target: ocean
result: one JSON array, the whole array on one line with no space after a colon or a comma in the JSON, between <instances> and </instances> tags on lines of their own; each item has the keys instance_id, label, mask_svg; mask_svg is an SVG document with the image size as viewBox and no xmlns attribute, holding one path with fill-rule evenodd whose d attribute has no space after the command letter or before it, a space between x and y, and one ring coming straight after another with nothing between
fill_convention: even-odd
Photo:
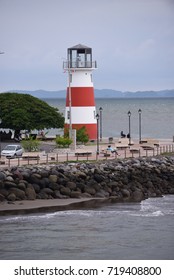
<instances>
[{"instance_id":1,"label":"ocean","mask_svg":"<svg viewBox=\"0 0 174 280\"><path fill-rule=\"evenodd\" d=\"M142 138L150 138L169 139L173 139L174 133L174 98L124 98L120 99L108 98L104 98L102 99L96 99L96 107L98 112L100 107L104 108L103 109L102 114L102 137L120 137L120 132L122 131L126 134L128 134L129 121L128 118L128 111L131 111L131 135L133 139L138 139L139 135L139 119L138 110L141 109L142 111L141 120L141 124ZM44 99L48 104L55 107L59 109L60 112L64 114L65 110L65 99ZM51 129L49 132L50 135L54 135L63 133L62 130Z\"/></svg>"},{"instance_id":2,"label":"ocean","mask_svg":"<svg viewBox=\"0 0 174 280\"><path fill-rule=\"evenodd\" d=\"M157 198L150 198L140 203L114 203L93 209L83 210L64 211L49 213L0 217L0 260L22 259L26 260L30 259L37 260L45 259L52 260L98 260L122 260L126 259L143 260L157 260L161 259L168 260L174 260L174 195Z\"/></svg>"},{"instance_id":3,"label":"ocean","mask_svg":"<svg viewBox=\"0 0 174 280\"><path fill-rule=\"evenodd\" d=\"M21 216L23 215L0 217L0 260L10 259L51 259L49 260L60 259L64 260L81 259L89 260L92 259L117 259L121 260L126 259L161 259L170 260L174 259L174 195L157 198L150 198L140 203L119 203L106 205L96 209L65 211ZM102 121L102 132L103 137L120 137L120 130L128 134L128 117L127 112L131 110L131 126L132 138L138 138L138 110L142 109L142 138L146 137L166 139L172 139L174 134L174 98L170 98L144 99L96 99L97 112L100 106L103 108ZM65 107L65 99L47 99L44 101L53 106L59 108L60 112L64 113ZM50 129L48 134L53 135L61 133L62 130Z\"/></svg>"}]
</instances>

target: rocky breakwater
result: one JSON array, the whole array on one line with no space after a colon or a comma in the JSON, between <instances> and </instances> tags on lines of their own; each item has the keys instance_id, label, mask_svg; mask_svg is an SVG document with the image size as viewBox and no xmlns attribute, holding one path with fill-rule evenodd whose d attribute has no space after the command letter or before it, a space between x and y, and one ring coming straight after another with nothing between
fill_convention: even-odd
<instances>
[{"instance_id":1,"label":"rocky breakwater","mask_svg":"<svg viewBox=\"0 0 174 280\"><path fill-rule=\"evenodd\" d=\"M153 197L160 196L164 194L174 194L174 157L161 157L157 158L147 158L120 160L110 160L103 162L98 162L92 163L88 162L84 163L71 163L48 165L43 165L19 167L13 167L0 170L0 202L7 201L9 203L14 203L18 200L52 199L77 198L106 198L113 201L133 201L138 202L149 197Z\"/></svg>"}]
</instances>

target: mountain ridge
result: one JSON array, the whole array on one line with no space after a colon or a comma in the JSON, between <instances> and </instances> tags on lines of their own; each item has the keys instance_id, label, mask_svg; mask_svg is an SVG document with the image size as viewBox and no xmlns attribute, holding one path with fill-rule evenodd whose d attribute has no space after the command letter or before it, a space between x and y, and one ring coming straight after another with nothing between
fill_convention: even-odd
<instances>
[{"instance_id":1,"label":"mountain ridge","mask_svg":"<svg viewBox=\"0 0 174 280\"><path fill-rule=\"evenodd\" d=\"M116 90L110 89L95 89L95 98L166 98L173 97L174 99L174 89L169 90L151 91L138 91L134 92L128 91L124 92ZM28 94L41 99L56 98L66 98L66 90L50 91L48 91L40 89L41 90L33 90L35 91L27 90L11 90L7 92L14 92Z\"/></svg>"}]
</instances>

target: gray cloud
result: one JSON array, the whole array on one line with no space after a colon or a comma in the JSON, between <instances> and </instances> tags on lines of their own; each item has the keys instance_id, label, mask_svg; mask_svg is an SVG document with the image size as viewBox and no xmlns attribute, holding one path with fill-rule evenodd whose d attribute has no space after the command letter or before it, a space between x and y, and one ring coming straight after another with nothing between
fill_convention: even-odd
<instances>
[{"instance_id":1,"label":"gray cloud","mask_svg":"<svg viewBox=\"0 0 174 280\"><path fill-rule=\"evenodd\" d=\"M174 81L173 77L174 69L174 16L173 18L174 6L172 0L94 0L73 0L0 0L0 51L4 51L5 55L0 55L0 91L11 89L35 89L58 90L66 87L66 76L63 72L62 67L63 57L66 57L67 48L79 43L87 45L93 48L93 57L98 61L98 69L94 74L94 83L96 88L111 88L121 90L136 90L174 88Z\"/></svg>"}]
</instances>

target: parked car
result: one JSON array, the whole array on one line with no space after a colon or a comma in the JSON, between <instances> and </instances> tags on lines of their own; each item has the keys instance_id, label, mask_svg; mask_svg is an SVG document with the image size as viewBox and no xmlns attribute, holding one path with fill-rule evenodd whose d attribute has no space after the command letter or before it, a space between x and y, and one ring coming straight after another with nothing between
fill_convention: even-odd
<instances>
[{"instance_id":1,"label":"parked car","mask_svg":"<svg viewBox=\"0 0 174 280\"><path fill-rule=\"evenodd\" d=\"M22 156L23 152L23 149L21 145L7 145L1 152L1 156L12 157Z\"/></svg>"}]
</instances>

